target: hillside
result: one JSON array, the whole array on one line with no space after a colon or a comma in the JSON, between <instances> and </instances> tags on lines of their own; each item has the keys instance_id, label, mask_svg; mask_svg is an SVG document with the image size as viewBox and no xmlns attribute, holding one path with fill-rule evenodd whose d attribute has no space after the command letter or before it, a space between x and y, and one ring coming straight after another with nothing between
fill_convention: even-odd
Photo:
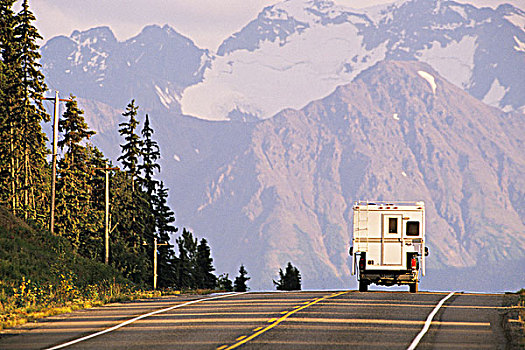
<instances>
[{"instance_id":1,"label":"hillside","mask_svg":"<svg viewBox=\"0 0 525 350\"><path fill-rule=\"evenodd\" d=\"M12 286L16 288L21 284L23 279L31 281L34 287L45 289L49 284L58 289L63 282L73 283L79 288L84 288L91 285L102 288L106 286L109 282L126 284L131 283L122 277L117 271L108 266L74 254L71 245L65 238L53 236L48 232L35 230L21 220L12 216L8 211L0 206L0 288L10 295Z\"/></svg>"}]
</instances>

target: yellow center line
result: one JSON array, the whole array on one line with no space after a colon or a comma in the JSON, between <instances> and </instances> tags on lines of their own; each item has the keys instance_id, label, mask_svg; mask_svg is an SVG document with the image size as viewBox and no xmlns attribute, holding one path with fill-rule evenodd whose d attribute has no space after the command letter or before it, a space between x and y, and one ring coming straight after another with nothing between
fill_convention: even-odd
<instances>
[{"instance_id":1,"label":"yellow center line","mask_svg":"<svg viewBox=\"0 0 525 350\"><path fill-rule=\"evenodd\" d=\"M276 319L273 323L262 329L245 338L230 346L222 349L227 350L234 349L242 345L264 333L275 327L282 322L295 313L317 303L323 300L341 295L349 292L347 291L341 292L332 294L321 298L319 298L295 309L288 312L280 318Z\"/></svg>"}]
</instances>

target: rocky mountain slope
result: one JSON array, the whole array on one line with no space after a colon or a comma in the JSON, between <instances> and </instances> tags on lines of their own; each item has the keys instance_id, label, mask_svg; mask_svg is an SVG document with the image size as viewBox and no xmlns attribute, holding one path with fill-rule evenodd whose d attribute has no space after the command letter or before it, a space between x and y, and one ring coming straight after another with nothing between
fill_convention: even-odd
<instances>
[{"instance_id":1,"label":"rocky mountain slope","mask_svg":"<svg viewBox=\"0 0 525 350\"><path fill-rule=\"evenodd\" d=\"M255 126L249 147L231 162L223 167L210 184L203 202L197 209L195 225L199 232L207 232L214 247L218 248L217 261L227 261L233 245L239 257L228 268L240 260L250 267L255 280L263 282L261 286L269 288L276 270L291 259L304 275L306 288L343 287L350 280L347 255L351 233L351 207L354 199L384 199L425 200L427 207L427 229L432 257L429 261L430 268L475 266L478 261L493 262L522 259L525 255L524 177L525 159L522 150L524 138L519 132L524 123L519 115L512 116L485 105L442 78L428 65L415 62L387 61L376 65L364 72L352 83L338 88L334 93L299 110L287 110Z\"/></svg>"}]
</instances>

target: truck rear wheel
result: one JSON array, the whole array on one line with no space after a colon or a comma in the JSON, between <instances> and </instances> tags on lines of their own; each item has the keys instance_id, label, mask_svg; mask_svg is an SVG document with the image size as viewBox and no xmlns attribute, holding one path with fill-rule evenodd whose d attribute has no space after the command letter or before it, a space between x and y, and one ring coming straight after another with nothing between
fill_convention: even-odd
<instances>
[{"instance_id":1,"label":"truck rear wheel","mask_svg":"<svg viewBox=\"0 0 525 350\"><path fill-rule=\"evenodd\" d=\"M417 293L418 291L418 282L414 282L409 285L410 291L410 293Z\"/></svg>"},{"instance_id":2,"label":"truck rear wheel","mask_svg":"<svg viewBox=\"0 0 525 350\"><path fill-rule=\"evenodd\" d=\"M365 281L361 281L363 280L359 281L359 291L362 292L367 292L368 288L368 283Z\"/></svg>"}]
</instances>

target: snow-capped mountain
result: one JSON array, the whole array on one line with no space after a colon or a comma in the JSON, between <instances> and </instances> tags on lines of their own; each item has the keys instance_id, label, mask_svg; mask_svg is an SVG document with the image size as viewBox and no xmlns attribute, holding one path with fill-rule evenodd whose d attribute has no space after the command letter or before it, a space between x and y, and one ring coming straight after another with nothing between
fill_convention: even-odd
<instances>
[{"instance_id":1,"label":"snow-capped mountain","mask_svg":"<svg viewBox=\"0 0 525 350\"><path fill-rule=\"evenodd\" d=\"M525 82L525 12L510 5L502 5L495 10L487 8L480 9L453 1L423 0L402 1L394 4L359 10L355 10L322 0L288 0L266 8L251 22L240 31L224 41L220 47L210 69L205 73L203 81L186 89L181 100L183 113L213 120L226 120L234 110L263 119L272 116L284 108L300 108L310 101L327 95L339 85L350 82L363 70L384 59L417 60L431 64L440 74L469 93L489 104L510 111L524 108Z\"/></svg>"},{"instance_id":2,"label":"snow-capped mountain","mask_svg":"<svg viewBox=\"0 0 525 350\"><path fill-rule=\"evenodd\" d=\"M349 219L353 199L426 200L431 252L429 263L436 279L435 288L464 288L468 275L472 277L471 290L501 290L523 285L525 246L525 205L523 116L525 101L525 12L512 6L482 9L449 1L425 0L399 1L393 4L356 11L327 1L288 0L264 9L257 18L222 43L216 54L200 48L168 26L148 26L134 38L119 43L108 28L97 28L51 39L42 49L42 62L49 87L77 95L89 125L99 133L92 139L113 160L119 152L118 124L126 104L133 98L140 107L139 115L149 114L162 154L162 178L170 189L170 201L176 213L178 225L188 227L209 240L218 272L235 273L242 262L249 270L252 288L272 288L271 279L288 260L300 268L306 288L334 288L351 286L347 257L351 226Z\"/></svg>"},{"instance_id":3,"label":"snow-capped mountain","mask_svg":"<svg viewBox=\"0 0 525 350\"><path fill-rule=\"evenodd\" d=\"M153 25L144 28L140 34L124 42L118 42L109 27L101 27L82 32L74 31L70 37L61 36L50 39L42 48L42 63L49 85L62 91L72 91L79 96L99 101L114 107L124 106L134 97L142 101L143 107L154 110L168 110L177 111L179 107L178 101L183 88L201 82L204 70L209 66L208 51L197 48L192 41L176 32L168 26L161 27Z\"/></svg>"},{"instance_id":4,"label":"snow-capped mountain","mask_svg":"<svg viewBox=\"0 0 525 350\"><path fill-rule=\"evenodd\" d=\"M195 211L195 226L199 232L207 232L218 261L228 261L230 271L241 261L252 268L252 274L263 288L271 288L271 280L278 268L290 260L300 268L307 288L341 288L353 281L349 274L348 251L352 226L352 202L358 198L424 200L427 208L427 238L432 256L429 262L431 268L476 266L480 261L491 265L486 274L503 261L525 261L525 222L523 213L525 158L521 149L525 138L519 133L525 125L518 114L508 115L475 99L447 81L428 65L412 61L384 61L361 73L352 83L340 87L326 98L312 102L300 110L285 110L273 117L256 124L246 149L218 170ZM507 282L515 281L524 272L523 268ZM436 289L447 284L445 279L435 284ZM233 246L238 259L229 259Z\"/></svg>"}]
</instances>

